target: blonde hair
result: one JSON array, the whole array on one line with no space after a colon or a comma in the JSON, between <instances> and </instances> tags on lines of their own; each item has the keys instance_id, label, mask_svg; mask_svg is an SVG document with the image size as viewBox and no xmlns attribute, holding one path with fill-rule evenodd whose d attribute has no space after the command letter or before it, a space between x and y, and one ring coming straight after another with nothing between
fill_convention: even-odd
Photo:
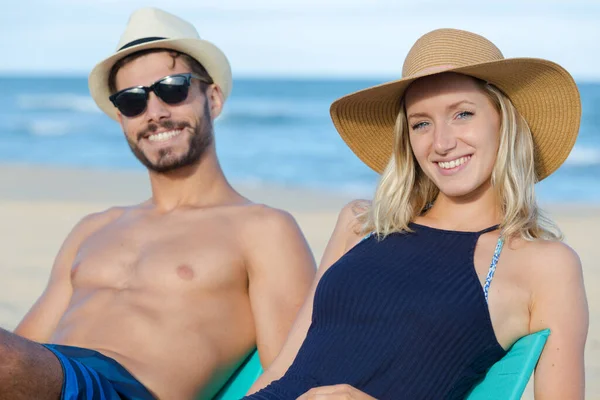
<instances>
[{"instance_id":1,"label":"blonde hair","mask_svg":"<svg viewBox=\"0 0 600 400\"><path fill-rule=\"evenodd\" d=\"M556 225L540 209L536 202L534 186L536 182L534 144L529 126L507 96L494 86L476 79L501 115L500 138L498 153L491 177L491 183L497 194L501 208L502 221L500 227L504 238L520 237L527 240L540 239L562 240L562 234ZM366 206L358 216L363 232L376 232L379 237L384 237L394 232L410 232L408 224L429 207L437 197L439 190L420 168L413 154L410 144L404 100L402 100L394 131L394 150L391 158L381 176L372 203Z\"/></svg>"}]
</instances>

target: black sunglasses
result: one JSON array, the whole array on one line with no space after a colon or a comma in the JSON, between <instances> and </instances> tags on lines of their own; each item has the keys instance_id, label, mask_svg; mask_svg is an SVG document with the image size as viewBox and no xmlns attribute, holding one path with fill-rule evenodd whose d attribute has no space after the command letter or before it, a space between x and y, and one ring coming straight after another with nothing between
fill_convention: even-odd
<instances>
[{"instance_id":1,"label":"black sunglasses","mask_svg":"<svg viewBox=\"0 0 600 400\"><path fill-rule=\"evenodd\" d=\"M167 104L173 105L182 102L187 98L192 77L208 84L214 83L210 80L191 73L183 73L164 77L149 86L137 86L124 89L110 96L109 99L118 110L126 117L133 117L142 113L146 108L149 95L151 91L155 93L157 97Z\"/></svg>"}]
</instances>

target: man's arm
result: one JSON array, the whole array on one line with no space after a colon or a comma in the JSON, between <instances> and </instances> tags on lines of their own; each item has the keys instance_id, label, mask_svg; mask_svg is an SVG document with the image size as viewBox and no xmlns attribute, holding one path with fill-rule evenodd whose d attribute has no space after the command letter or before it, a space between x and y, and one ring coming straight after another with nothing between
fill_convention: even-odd
<instances>
[{"instance_id":1,"label":"man's arm","mask_svg":"<svg viewBox=\"0 0 600 400\"><path fill-rule=\"evenodd\" d=\"M246 231L244 239L248 245L247 267L249 279L249 295L256 328L256 341L262 365L266 368L271 364L281 349L293 322L308 292L316 271L315 261L308 245L294 218L286 212L261 206L253 217L251 231Z\"/></svg>"},{"instance_id":2,"label":"man's arm","mask_svg":"<svg viewBox=\"0 0 600 400\"><path fill-rule=\"evenodd\" d=\"M333 233L323 255L316 277L313 281L307 296L283 346L277 357L250 389L249 394L253 393L263 388L273 381L281 377L293 362L305 338L311 322L314 294L319 281L325 272L360 238L360 234L355 233L356 220L355 215L355 203L350 203L341 210ZM260 296L259 292L251 293L251 296Z\"/></svg>"},{"instance_id":3,"label":"man's arm","mask_svg":"<svg viewBox=\"0 0 600 400\"><path fill-rule=\"evenodd\" d=\"M543 251L536 251L536 270L531 282L534 288L532 301L530 327L532 333L549 327L551 332L535 371L534 380L535 398L544 400L555 399L583 399L585 390L584 349L588 331L589 315L583 279L581 263L576 253L562 243L554 242L543 244Z\"/></svg>"},{"instance_id":4,"label":"man's arm","mask_svg":"<svg viewBox=\"0 0 600 400\"><path fill-rule=\"evenodd\" d=\"M92 233L101 226L105 224L115 211L108 211L100 214L92 214L85 217L73 228L63 243L55 259L46 288L13 332L32 341L45 342L49 341L68 305L72 296L71 269L81 243Z\"/></svg>"}]
</instances>

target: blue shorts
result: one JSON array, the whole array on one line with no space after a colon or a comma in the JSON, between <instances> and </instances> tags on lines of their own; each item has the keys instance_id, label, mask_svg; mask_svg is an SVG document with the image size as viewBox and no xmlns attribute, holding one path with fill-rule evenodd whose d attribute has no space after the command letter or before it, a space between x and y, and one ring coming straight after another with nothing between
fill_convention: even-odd
<instances>
[{"instance_id":1,"label":"blue shorts","mask_svg":"<svg viewBox=\"0 0 600 400\"><path fill-rule=\"evenodd\" d=\"M78 347L48 344L43 344L46 348L53 352L60 362L64 376L62 389L61 400L155 400L154 396L135 378L122 366L118 362L95 351Z\"/></svg>"}]
</instances>

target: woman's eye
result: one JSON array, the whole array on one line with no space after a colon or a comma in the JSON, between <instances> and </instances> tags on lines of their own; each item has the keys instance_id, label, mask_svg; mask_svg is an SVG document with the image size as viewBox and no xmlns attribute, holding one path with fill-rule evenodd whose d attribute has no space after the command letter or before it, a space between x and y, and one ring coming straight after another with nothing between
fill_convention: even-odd
<instances>
[{"instance_id":1,"label":"woman's eye","mask_svg":"<svg viewBox=\"0 0 600 400\"><path fill-rule=\"evenodd\" d=\"M420 122L411 126L412 130L416 130L424 128L427 124L427 122Z\"/></svg>"},{"instance_id":2,"label":"woman's eye","mask_svg":"<svg viewBox=\"0 0 600 400\"><path fill-rule=\"evenodd\" d=\"M462 119L468 118L474 115L475 114L469 111L463 111L458 114L457 113L457 118Z\"/></svg>"}]
</instances>

